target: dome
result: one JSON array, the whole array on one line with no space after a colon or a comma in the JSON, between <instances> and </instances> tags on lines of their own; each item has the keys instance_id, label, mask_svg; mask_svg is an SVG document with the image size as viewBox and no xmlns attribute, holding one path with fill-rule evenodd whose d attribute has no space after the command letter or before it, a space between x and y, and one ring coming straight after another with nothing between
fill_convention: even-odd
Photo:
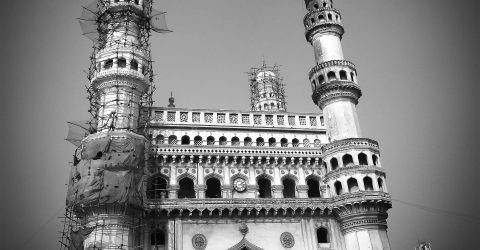
<instances>
[{"instance_id":1,"label":"dome","mask_svg":"<svg viewBox=\"0 0 480 250\"><path fill-rule=\"evenodd\" d=\"M274 72L270 71L263 71L259 72L256 76L256 81L259 82L263 81L266 78L276 78L276 76Z\"/></svg>"}]
</instances>

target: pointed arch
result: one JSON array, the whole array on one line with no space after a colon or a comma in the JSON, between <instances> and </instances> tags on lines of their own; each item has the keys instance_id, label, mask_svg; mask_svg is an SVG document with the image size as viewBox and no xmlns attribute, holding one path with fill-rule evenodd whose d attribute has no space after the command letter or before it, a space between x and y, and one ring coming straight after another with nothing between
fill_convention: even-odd
<instances>
[{"instance_id":1,"label":"pointed arch","mask_svg":"<svg viewBox=\"0 0 480 250\"><path fill-rule=\"evenodd\" d=\"M240 242L229 248L227 249L230 250L245 250L243 249L252 250L263 250L263 249L255 245L250 242L244 237Z\"/></svg>"}]
</instances>

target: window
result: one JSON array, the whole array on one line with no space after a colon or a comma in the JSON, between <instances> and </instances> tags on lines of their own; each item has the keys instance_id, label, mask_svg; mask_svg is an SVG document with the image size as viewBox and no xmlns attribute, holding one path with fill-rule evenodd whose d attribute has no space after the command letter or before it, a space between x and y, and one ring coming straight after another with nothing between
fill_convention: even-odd
<instances>
[{"instance_id":1,"label":"window","mask_svg":"<svg viewBox=\"0 0 480 250\"><path fill-rule=\"evenodd\" d=\"M354 165L353 158L350 154L345 154L342 158L342 160L344 167L348 167Z\"/></svg>"},{"instance_id":2,"label":"window","mask_svg":"<svg viewBox=\"0 0 480 250\"><path fill-rule=\"evenodd\" d=\"M104 69L111 69L113 65L113 61L114 60L110 59L106 61L104 65Z\"/></svg>"},{"instance_id":3,"label":"window","mask_svg":"<svg viewBox=\"0 0 480 250\"><path fill-rule=\"evenodd\" d=\"M368 165L367 156L366 154L362 153L361 153L358 155L359 165Z\"/></svg>"},{"instance_id":4,"label":"window","mask_svg":"<svg viewBox=\"0 0 480 250\"><path fill-rule=\"evenodd\" d=\"M340 73L340 79L343 80L347 80L347 75L346 71L342 70L338 73Z\"/></svg>"},{"instance_id":5,"label":"window","mask_svg":"<svg viewBox=\"0 0 480 250\"><path fill-rule=\"evenodd\" d=\"M221 185L219 180L215 178L211 178L207 180L206 183L207 188L205 194L206 198L220 198L222 197L221 190Z\"/></svg>"},{"instance_id":6,"label":"window","mask_svg":"<svg viewBox=\"0 0 480 250\"><path fill-rule=\"evenodd\" d=\"M132 60L131 60L130 64L130 68L133 70L137 71L138 69L138 62L134 59Z\"/></svg>"},{"instance_id":7,"label":"window","mask_svg":"<svg viewBox=\"0 0 480 250\"><path fill-rule=\"evenodd\" d=\"M310 125L313 126L317 126L317 121L316 117L311 116L310 118L309 116L310 121Z\"/></svg>"},{"instance_id":8,"label":"window","mask_svg":"<svg viewBox=\"0 0 480 250\"><path fill-rule=\"evenodd\" d=\"M196 136L194 139L194 145L197 146L201 146L203 143L203 138L200 136Z\"/></svg>"},{"instance_id":9,"label":"window","mask_svg":"<svg viewBox=\"0 0 480 250\"><path fill-rule=\"evenodd\" d=\"M379 191L382 191L383 193L384 189L383 184L383 180L380 178L378 178L378 181Z\"/></svg>"},{"instance_id":10,"label":"window","mask_svg":"<svg viewBox=\"0 0 480 250\"><path fill-rule=\"evenodd\" d=\"M174 145L177 144L177 137L175 135L171 135L173 136L170 136L168 140L168 144Z\"/></svg>"},{"instance_id":11,"label":"window","mask_svg":"<svg viewBox=\"0 0 480 250\"><path fill-rule=\"evenodd\" d=\"M201 122L200 121L200 113L198 113L194 112L193 114L192 112L192 122L197 123Z\"/></svg>"},{"instance_id":12,"label":"window","mask_svg":"<svg viewBox=\"0 0 480 250\"><path fill-rule=\"evenodd\" d=\"M294 126L295 124L295 116L289 116L288 118L288 122L290 126Z\"/></svg>"},{"instance_id":13,"label":"window","mask_svg":"<svg viewBox=\"0 0 480 250\"><path fill-rule=\"evenodd\" d=\"M189 145L190 143L190 137L186 135L182 137L181 140L181 144L184 145Z\"/></svg>"},{"instance_id":14,"label":"window","mask_svg":"<svg viewBox=\"0 0 480 250\"><path fill-rule=\"evenodd\" d=\"M250 124L250 119L248 118L250 118L248 114L242 114L242 124Z\"/></svg>"},{"instance_id":15,"label":"window","mask_svg":"<svg viewBox=\"0 0 480 250\"><path fill-rule=\"evenodd\" d=\"M162 135L158 135L156 138L156 144L164 144L164 136Z\"/></svg>"},{"instance_id":16,"label":"window","mask_svg":"<svg viewBox=\"0 0 480 250\"><path fill-rule=\"evenodd\" d=\"M175 122L175 112L168 112L167 115L167 121L170 122Z\"/></svg>"},{"instance_id":17,"label":"window","mask_svg":"<svg viewBox=\"0 0 480 250\"><path fill-rule=\"evenodd\" d=\"M321 141L319 139L315 139L314 142L314 147L319 148L321 147Z\"/></svg>"},{"instance_id":18,"label":"window","mask_svg":"<svg viewBox=\"0 0 480 250\"><path fill-rule=\"evenodd\" d=\"M364 186L366 191L372 191L374 190L373 185L372 179L371 178L367 176L368 177L364 177L363 182L364 182Z\"/></svg>"},{"instance_id":19,"label":"window","mask_svg":"<svg viewBox=\"0 0 480 250\"><path fill-rule=\"evenodd\" d=\"M304 116L300 116L299 119L299 124L302 126L306 126L306 117Z\"/></svg>"},{"instance_id":20,"label":"window","mask_svg":"<svg viewBox=\"0 0 480 250\"><path fill-rule=\"evenodd\" d=\"M264 139L261 137L260 137L256 139L256 146L264 146Z\"/></svg>"},{"instance_id":21,"label":"window","mask_svg":"<svg viewBox=\"0 0 480 250\"><path fill-rule=\"evenodd\" d=\"M244 146L252 146L252 139L250 137L246 137L245 139L244 137Z\"/></svg>"},{"instance_id":22,"label":"window","mask_svg":"<svg viewBox=\"0 0 480 250\"><path fill-rule=\"evenodd\" d=\"M288 147L288 140L286 138L282 138L280 142L281 142L281 147Z\"/></svg>"},{"instance_id":23,"label":"window","mask_svg":"<svg viewBox=\"0 0 480 250\"><path fill-rule=\"evenodd\" d=\"M278 117L277 115L277 124L280 125L284 125L284 116L279 115Z\"/></svg>"},{"instance_id":24,"label":"window","mask_svg":"<svg viewBox=\"0 0 480 250\"><path fill-rule=\"evenodd\" d=\"M207 145L214 145L215 143L215 138L213 136L209 136L208 138L207 136Z\"/></svg>"},{"instance_id":25,"label":"window","mask_svg":"<svg viewBox=\"0 0 480 250\"><path fill-rule=\"evenodd\" d=\"M317 235L317 242L321 244L324 243L329 243L328 230L325 228L322 227L318 228L316 233Z\"/></svg>"},{"instance_id":26,"label":"window","mask_svg":"<svg viewBox=\"0 0 480 250\"><path fill-rule=\"evenodd\" d=\"M155 229L150 235L150 242L152 246L161 246L165 245L165 234L163 230L159 229Z\"/></svg>"},{"instance_id":27,"label":"window","mask_svg":"<svg viewBox=\"0 0 480 250\"><path fill-rule=\"evenodd\" d=\"M225 116L225 114L217 114L217 123L226 123Z\"/></svg>"},{"instance_id":28,"label":"window","mask_svg":"<svg viewBox=\"0 0 480 250\"><path fill-rule=\"evenodd\" d=\"M319 183L316 179L312 178L311 178L307 180L308 189L308 193L307 193L309 198L320 198L321 196L320 194Z\"/></svg>"},{"instance_id":29,"label":"window","mask_svg":"<svg viewBox=\"0 0 480 250\"><path fill-rule=\"evenodd\" d=\"M257 125L261 125L261 115L254 115L254 124Z\"/></svg>"},{"instance_id":30,"label":"window","mask_svg":"<svg viewBox=\"0 0 480 250\"><path fill-rule=\"evenodd\" d=\"M332 170L336 170L338 167L338 160L334 157L330 160L331 168Z\"/></svg>"},{"instance_id":31,"label":"window","mask_svg":"<svg viewBox=\"0 0 480 250\"><path fill-rule=\"evenodd\" d=\"M238 115L236 114L231 114L229 115L230 123L233 124L237 124L238 122Z\"/></svg>"},{"instance_id":32,"label":"window","mask_svg":"<svg viewBox=\"0 0 480 250\"><path fill-rule=\"evenodd\" d=\"M190 178L186 177L188 178L184 178L179 181L179 185L178 198L195 198L194 182Z\"/></svg>"},{"instance_id":33,"label":"window","mask_svg":"<svg viewBox=\"0 0 480 250\"><path fill-rule=\"evenodd\" d=\"M231 140L232 146L239 146L240 145L240 141L238 137L233 137Z\"/></svg>"},{"instance_id":34,"label":"window","mask_svg":"<svg viewBox=\"0 0 480 250\"><path fill-rule=\"evenodd\" d=\"M188 122L188 112L180 112L180 122Z\"/></svg>"},{"instance_id":35,"label":"window","mask_svg":"<svg viewBox=\"0 0 480 250\"><path fill-rule=\"evenodd\" d=\"M219 145L226 145L227 143L227 138L223 136L219 138Z\"/></svg>"},{"instance_id":36,"label":"window","mask_svg":"<svg viewBox=\"0 0 480 250\"><path fill-rule=\"evenodd\" d=\"M153 199L168 198L168 192L167 188L168 184L166 179L165 179L161 176L151 177L147 182L147 192L146 190L147 199Z\"/></svg>"},{"instance_id":37,"label":"window","mask_svg":"<svg viewBox=\"0 0 480 250\"><path fill-rule=\"evenodd\" d=\"M273 115L266 115L265 119L266 117L266 125L274 125L273 122Z\"/></svg>"},{"instance_id":38,"label":"window","mask_svg":"<svg viewBox=\"0 0 480 250\"><path fill-rule=\"evenodd\" d=\"M304 139L303 142L303 146L306 147L310 147L310 143L309 139Z\"/></svg>"},{"instance_id":39,"label":"window","mask_svg":"<svg viewBox=\"0 0 480 250\"><path fill-rule=\"evenodd\" d=\"M351 178L349 179L348 179L347 183L348 187L348 191L351 192L358 192L359 190L358 183L356 179L355 178Z\"/></svg>"},{"instance_id":40,"label":"window","mask_svg":"<svg viewBox=\"0 0 480 250\"><path fill-rule=\"evenodd\" d=\"M376 166L378 165L378 157L376 155L372 155L373 164Z\"/></svg>"},{"instance_id":41,"label":"window","mask_svg":"<svg viewBox=\"0 0 480 250\"><path fill-rule=\"evenodd\" d=\"M291 180L293 179L286 178L282 181L283 187L283 194L284 198L295 198L295 181Z\"/></svg>"},{"instance_id":42,"label":"window","mask_svg":"<svg viewBox=\"0 0 480 250\"><path fill-rule=\"evenodd\" d=\"M269 147L275 147L276 145L276 139L272 137L272 138L269 139L268 144L269 142Z\"/></svg>"},{"instance_id":43,"label":"window","mask_svg":"<svg viewBox=\"0 0 480 250\"><path fill-rule=\"evenodd\" d=\"M329 81L337 80L336 79L336 77L335 72L331 71L329 73L328 71L327 77Z\"/></svg>"},{"instance_id":44,"label":"window","mask_svg":"<svg viewBox=\"0 0 480 250\"><path fill-rule=\"evenodd\" d=\"M354 77L354 73L352 72L350 73L351 79L351 81L355 81Z\"/></svg>"},{"instance_id":45,"label":"window","mask_svg":"<svg viewBox=\"0 0 480 250\"><path fill-rule=\"evenodd\" d=\"M213 113L205 113L205 116L204 117L205 123L212 123L213 121Z\"/></svg>"},{"instance_id":46,"label":"window","mask_svg":"<svg viewBox=\"0 0 480 250\"><path fill-rule=\"evenodd\" d=\"M257 183L259 189L258 192L258 197L261 198L272 198L271 185L271 181L265 177L264 178L263 176L258 178Z\"/></svg>"},{"instance_id":47,"label":"window","mask_svg":"<svg viewBox=\"0 0 480 250\"><path fill-rule=\"evenodd\" d=\"M292 146L295 147L299 147L299 143L300 145L298 138L297 140L296 138L292 140Z\"/></svg>"},{"instance_id":48,"label":"window","mask_svg":"<svg viewBox=\"0 0 480 250\"><path fill-rule=\"evenodd\" d=\"M126 59L122 57L123 58L119 58L117 61L117 66L120 68L125 68L126 66Z\"/></svg>"},{"instance_id":49,"label":"window","mask_svg":"<svg viewBox=\"0 0 480 250\"><path fill-rule=\"evenodd\" d=\"M322 117L321 115L320 120L321 126L325 126L324 119L323 115Z\"/></svg>"},{"instance_id":50,"label":"window","mask_svg":"<svg viewBox=\"0 0 480 250\"><path fill-rule=\"evenodd\" d=\"M335 187L336 195L340 195L343 194L342 184L338 181L337 182L336 181L334 185Z\"/></svg>"},{"instance_id":51,"label":"window","mask_svg":"<svg viewBox=\"0 0 480 250\"><path fill-rule=\"evenodd\" d=\"M319 84L323 84L325 80L324 76L322 75L320 75L318 79L319 83ZM324 17L322 16L321 16L322 18Z\"/></svg>"}]
</instances>

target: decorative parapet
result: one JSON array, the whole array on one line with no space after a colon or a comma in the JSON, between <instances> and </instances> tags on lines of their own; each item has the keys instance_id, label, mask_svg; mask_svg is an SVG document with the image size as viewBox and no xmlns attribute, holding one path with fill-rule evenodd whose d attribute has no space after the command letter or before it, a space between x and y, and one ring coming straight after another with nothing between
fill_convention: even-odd
<instances>
[{"instance_id":1,"label":"decorative parapet","mask_svg":"<svg viewBox=\"0 0 480 250\"><path fill-rule=\"evenodd\" d=\"M372 151L376 153L379 153L379 149L378 142L374 140L366 138L350 138L348 139L340 140L329 143L322 146L321 149L324 156L328 156L329 155L340 151L344 151L352 149L368 150Z\"/></svg>"},{"instance_id":2,"label":"decorative parapet","mask_svg":"<svg viewBox=\"0 0 480 250\"><path fill-rule=\"evenodd\" d=\"M338 66L350 68L352 71L356 71L356 67L355 64L349 61L345 60L329 60L331 61L326 61L316 65L310 70L309 75L309 79L311 80L313 76L315 76L319 71L323 71L325 69Z\"/></svg>"},{"instance_id":3,"label":"decorative parapet","mask_svg":"<svg viewBox=\"0 0 480 250\"><path fill-rule=\"evenodd\" d=\"M127 77L137 79L140 81L144 82L148 81L147 77L141 73L137 70L130 69L124 68L113 68L111 69L103 70L100 72L96 72L92 80L92 84L95 84L101 80L116 77Z\"/></svg>"},{"instance_id":4,"label":"decorative parapet","mask_svg":"<svg viewBox=\"0 0 480 250\"><path fill-rule=\"evenodd\" d=\"M391 206L390 196L386 193L380 192L358 192L330 198L242 198L227 199L225 198L197 199L146 199L144 206L147 211L161 213L166 213L167 216L171 214L179 215L198 216L207 216L238 215L242 214L258 216L259 215L300 215L329 214L346 206L350 206L367 202L373 204L378 203L387 204L387 207Z\"/></svg>"},{"instance_id":5,"label":"decorative parapet","mask_svg":"<svg viewBox=\"0 0 480 250\"><path fill-rule=\"evenodd\" d=\"M359 173L366 174L373 173L379 176L381 176L385 177L385 170L382 168L377 166L357 165L352 165L354 166L342 167L332 171L328 172L323 180L326 183L332 179L337 179L342 175L354 174Z\"/></svg>"},{"instance_id":6,"label":"decorative parapet","mask_svg":"<svg viewBox=\"0 0 480 250\"><path fill-rule=\"evenodd\" d=\"M353 100L356 106L358 100L362 94L360 87L356 84L354 82L348 81L337 80L332 82L323 84L319 87L315 89L312 95L312 99L316 105L318 105L322 109L330 101L339 98L349 98Z\"/></svg>"},{"instance_id":7,"label":"decorative parapet","mask_svg":"<svg viewBox=\"0 0 480 250\"><path fill-rule=\"evenodd\" d=\"M323 8L318 10L307 13L304 19L305 32L305 36L308 42L312 42L314 36L319 33L331 33L337 35L341 38L344 33L344 29L341 22L341 16L339 11L335 9L331 8Z\"/></svg>"}]
</instances>

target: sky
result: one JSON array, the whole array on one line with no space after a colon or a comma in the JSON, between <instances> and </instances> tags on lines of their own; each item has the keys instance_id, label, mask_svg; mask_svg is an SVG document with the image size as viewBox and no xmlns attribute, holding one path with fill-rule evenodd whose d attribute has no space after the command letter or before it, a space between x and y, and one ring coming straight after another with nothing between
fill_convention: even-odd
<instances>
[{"instance_id":1,"label":"sky","mask_svg":"<svg viewBox=\"0 0 480 250\"><path fill-rule=\"evenodd\" d=\"M478 154L480 144L478 100L480 63L478 59L480 38L479 4L465 0L450 1L442 0L336 0L333 5L341 11L346 32L342 41L345 57L357 65L359 83L364 91L357 109L364 136L379 141L383 166L387 173L387 185L393 200L393 208L389 211L388 232L392 250L412 249L418 240L431 241L435 250L480 249L480 243L477 239L480 222L479 188L477 182L480 177ZM0 14L2 29L0 40L2 53L1 70L2 134L1 213L2 231L0 241L5 249L59 249L58 238L62 225L59 219L64 209L69 164L75 147L64 140L67 133L66 122L88 118L85 85L92 43L82 35L77 20L87 0L61 0L25 1L5 0ZM178 107L249 110L249 95L247 73L250 67L261 65L263 58L269 64L278 64L285 81L288 110L294 112L320 112L312 101L308 73L314 65L313 49L304 38L303 16L307 13L302 0L261 0L251 1L215 0L156 0L155 8L167 11L167 22L173 33L153 35L151 42L157 91L154 96L155 106L166 106L172 91Z\"/></svg>"}]
</instances>

